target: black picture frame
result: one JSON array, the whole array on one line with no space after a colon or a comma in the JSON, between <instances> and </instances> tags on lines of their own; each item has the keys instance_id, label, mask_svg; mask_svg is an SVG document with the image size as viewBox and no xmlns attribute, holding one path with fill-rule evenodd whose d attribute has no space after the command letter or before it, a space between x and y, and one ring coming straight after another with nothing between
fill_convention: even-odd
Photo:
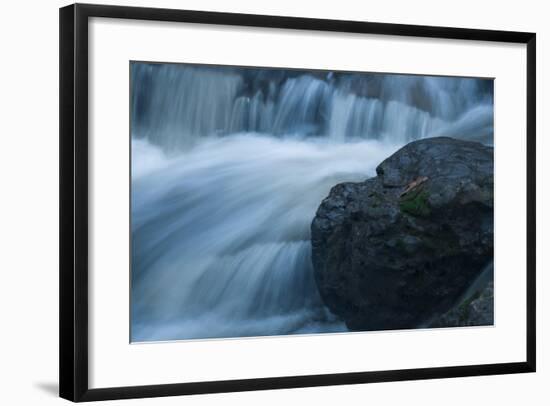
<instances>
[{"instance_id":1,"label":"black picture frame","mask_svg":"<svg viewBox=\"0 0 550 406\"><path fill-rule=\"evenodd\" d=\"M536 370L536 163L536 37L535 33L347 21L261 15L81 4L75 4L60 8L60 252L60 314L60 360L60 397L76 402L257 390L443 378L532 372ZM300 376L285 376L251 379L89 389L88 381L88 110L88 21L91 17L259 27L402 36L527 44L526 74L527 86L527 236L526 279L527 293L526 354L523 362L331 374Z\"/></svg>"}]
</instances>

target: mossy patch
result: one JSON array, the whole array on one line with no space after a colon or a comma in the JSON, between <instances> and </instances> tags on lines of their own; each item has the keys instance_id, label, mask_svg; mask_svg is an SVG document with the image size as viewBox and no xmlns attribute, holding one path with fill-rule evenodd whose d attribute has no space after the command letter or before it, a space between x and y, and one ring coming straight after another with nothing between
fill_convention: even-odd
<instances>
[{"instance_id":1,"label":"mossy patch","mask_svg":"<svg viewBox=\"0 0 550 406\"><path fill-rule=\"evenodd\" d=\"M416 191L413 190L401 197L399 203L400 210L405 213L414 216L421 217L425 217L430 215L431 211L428 200L429 196L428 191L420 189Z\"/></svg>"},{"instance_id":2,"label":"mossy patch","mask_svg":"<svg viewBox=\"0 0 550 406\"><path fill-rule=\"evenodd\" d=\"M378 192L374 192L369 195L369 196L371 203L371 207L376 208L381 206L384 202L384 196Z\"/></svg>"},{"instance_id":3,"label":"mossy patch","mask_svg":"<svg viewBox=\"0 0 550 406\"><path fill-rule=\"evenodd\" d=\"M402 239L398 239L396 242L396 247L399 251L404 252L408 251L405 243Z\"/></svg>"},{"instance_id":4,"label":"mossy patch","mask_svg":"<svg viewBox=\"0 0 550 406\"><path fill-rule=\"evenodd\" d=\"M470 316L471 310L471 306L472 302L473 302L481 297L482 291L478 290L473 293L470 297L466 298L458 307L457 311L459 320L459 322L463 324L467 322Z\"/></svg>"},{"instance_id":5,"label":"mossy patch","mask_svg":"<svg viewBox=\"0 0 550 406\"><path fill-rule=\"evenodd\" d=\"M471 302L464 302L458 306L457 312L458 320L460 324L463 324L468 320L470 312L470 308L469 305Z\"/></svg>"}]
</instances>

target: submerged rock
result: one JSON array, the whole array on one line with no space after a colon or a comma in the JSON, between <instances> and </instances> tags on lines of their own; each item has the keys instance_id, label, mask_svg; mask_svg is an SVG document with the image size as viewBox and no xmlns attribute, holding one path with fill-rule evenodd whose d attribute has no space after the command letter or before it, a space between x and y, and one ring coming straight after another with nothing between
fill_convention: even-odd
<instances>
[{"instance_id":1,"label":"submerged rock","mask_svg":"<svg viewBox=\"0 0 550 406\"><path fill-rule=\"evenodd\" d=\"M491 281L487 283L483 289L475 291L472 295L466 298L450 310L428 325L431 327L446 327L469 326L480 326L493 325L494 319L494 283Z\"/></svg>"},{"instance_id":2,"label":"submerged rock","mask_svg":"<svg viewBox=\"0 0 550 406\"><path fill-rule=\"evenodd\" d=\"M312 257L316 282L324 302L332 312L341 317L351 330L374 330L415 328L425 324L448 311L478 276L493 257L493 148L482 144L441 137L411 142L377 166L377 176L360 183L342 183L333 187L328 197L322 202L312 223Z\"/></svg>"}]
</instances>

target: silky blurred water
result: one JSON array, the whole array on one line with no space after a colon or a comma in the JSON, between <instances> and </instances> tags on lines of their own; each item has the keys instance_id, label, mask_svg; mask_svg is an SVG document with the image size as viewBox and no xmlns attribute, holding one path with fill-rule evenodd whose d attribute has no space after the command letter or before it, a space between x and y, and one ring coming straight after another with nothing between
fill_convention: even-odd
<instances>
[{"instance_id":1,"label":"silky blurred water","mask_svg":"<svg viewBox=\"0 0 550 406\"><path fill-rule=\"evenodd\" d=\"M474 79L297 71L132 63L132 180L131 209L132 245L131 292L131 339L135 341L254 336L345 331L347 327L325 308L316 289L311 263L310 225L317 208L332 186L343 181L361 181L375 174L375 166L409 141L430 136L446 135L492 143L493 131L492 81Z\"/></svg>"}]
</instances>

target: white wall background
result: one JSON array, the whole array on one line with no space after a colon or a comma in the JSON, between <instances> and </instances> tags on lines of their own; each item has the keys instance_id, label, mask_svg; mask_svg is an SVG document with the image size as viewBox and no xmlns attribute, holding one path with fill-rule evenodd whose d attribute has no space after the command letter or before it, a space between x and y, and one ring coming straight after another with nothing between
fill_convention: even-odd
<instances>
[{"instance_id":1,"label":"white wall background","mask_svg":"<svg viewBox=\"0 0 550 406\"><path fill-rule=\"evenodd\" d=\"M0 46L0 134L2 138L0 156L0 403L8 405L49 405L67 403L57 397L58 257L58 7L68 4L62 1L14 0L2 4ZM143 400L130 401L137 405L175 405L184 402L188 405L245 405L314 404L319 405L348 404L471 405L482 404L509 405L547 405L550 401L550 352L545 342L550 330L550 320L548 316L550 287L544 271L550 264L550 257L545 250L545 238L550 230L550 222L542 209L550 199L550 183L544 181L550 171L550 163L543 159L550 151L550 144L545 138L549 121L544 112L550 110L550 82L547 76L550 51L550 28L545 2L538 0L496 1L463 0L451 2L420 0L336 1L280 0L261 3L253 0L147 0L101 0L100 3L225 11L325 18L527 31L537 31L538 173L538 373L532 374L300 389Z\"/></svg>"}]
</instances>

